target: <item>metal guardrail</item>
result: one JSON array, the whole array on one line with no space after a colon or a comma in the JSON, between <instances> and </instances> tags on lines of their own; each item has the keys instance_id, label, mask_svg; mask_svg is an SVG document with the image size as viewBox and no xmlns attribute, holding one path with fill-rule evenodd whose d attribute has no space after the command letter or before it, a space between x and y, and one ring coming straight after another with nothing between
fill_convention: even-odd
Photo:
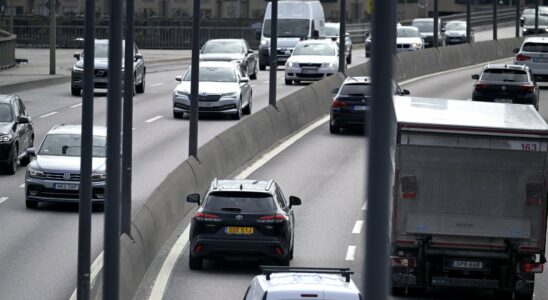
<instances>
[{"instance_id":1,"label":"metal guardrail","mask_svg":"<svg viewBox=\"0 0 548 300\"><path fill-rule=\"evenodd\" d=\"M16 36L8 32L0 30L0 70L14 66L16 64L15 55L16 40Z\"/></svg>"}]
</instances>

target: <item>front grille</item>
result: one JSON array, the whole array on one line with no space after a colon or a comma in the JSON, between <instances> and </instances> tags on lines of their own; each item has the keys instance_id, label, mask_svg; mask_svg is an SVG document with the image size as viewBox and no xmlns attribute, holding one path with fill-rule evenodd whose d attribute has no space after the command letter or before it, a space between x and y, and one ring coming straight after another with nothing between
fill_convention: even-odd
<instances>
[{"instance_id":1,"label":"front grille","mask_svg":"<svg viewBox=\"0 0 548 300\"><path fill-rule=\"evenodd\" d=\"M219 112L236 108L236 104L227 104L227 105L212 107L200 107L198 108L199 112ZM175 107L178 108L188 111L190 110L190 107L187 105L179 103L175 103Z\"/></svg>"},{"instance_id":2,"label":"front grille","mask_svg":"<svg viewBox=\"0 0 548 300\"><path fill-rule=\"evenodd\" d=\"M314 74L310 74L296 73L297 77L312 78L321 78L325 75L321 73ZM328 76L331 74L325 74Z\"/></svg>"},{"instance_id":3,"label":"front grille","mask_svg":"<svg viewBox=\"0 0 548 300\"><path fill-rule=\"evenodd\" d=\"M277 49L277 53L278 55L282 55L287 56L288 54L286 54L286 50L287 52L288 50L290 55L292 52L292 50L290 49Z\"/></svg>"},{"instance_id":4,"label":"front grille","mask_svg":"<svg viewBox=\"0 0 548 300\"><path fill-rule=\"evenodd\" d=\"M321 63L301 63L298 65L302 68L304 67L307 68L305 67L314 68L319 68L321 65Z\"/></svg>"},{"instance_id":5,"label":"front grille","mask_svg":"<svg viewBox=\"0 0 548 300\"><path fill-rule=\"evenodd\" d=\"M397 44L397 48L403 49L407 49L411 47L411 45L409 44Z\"/></svg>"},{"instance_id":6,"label":"front grille","mask_svg":"<svg viewBox=\"0 0 548 300\"><path fill-rule=\"evenodd\" d=\"M198 99L199 101L212 102L219 101L219 100L221 97L221 95L199 95Z\"/></svg>"},{"instance_id":7,"label":"front grille","mask_svg":"<svg viewBox=\"0 0 548 300\"><path fill-rule=\"evenodd\" d=\"M108 77L108 70L106 69L95 69L94 72L95 77Z\"/></svg>"},{"instance_id":8,"label":"front grille","mask_svg":"<svg viewBox=\"0 0 548 300\"><path fill-rule=\"evenodd\" d=\"M79 190L58 190L46 187L39 185L32 184L28 186L29 191L36 192L35 197L46 198L69 199L78 200L80 195L79 194ZM92 199L104 199L105 188L92 188Z\"/></svg>"},{"instance_id":9,"label":"front grille","mask_svg":"<svg viewBox=\"0 0 548 300\"><path fill-rule=\"evenodd\" d=\"M72 173L67 173L49 172L44 172L44 177L47 179L57 180L70 181L79 181L80 179L80 174ZM65 174L70 174L70 179L65 179Z\"/></svg>"}]
</instances>

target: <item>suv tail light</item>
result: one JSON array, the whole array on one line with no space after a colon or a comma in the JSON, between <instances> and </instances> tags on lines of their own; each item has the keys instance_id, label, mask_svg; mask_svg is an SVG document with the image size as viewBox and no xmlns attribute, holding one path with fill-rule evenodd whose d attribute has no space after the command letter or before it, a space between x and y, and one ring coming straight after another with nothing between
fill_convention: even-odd
<instances>
[{"instance_id":1,"label":"suv tail light","mask_svg":"<svg viewBox=\"0 0 548 300\"><path fill-rule=\"evenodd\" d=\"M532 263L529 262L525 263L520 263L519 266L519 270L524 273L542 273L543 271L543 264L539 263Z\"/></svg>"},{"instance_id":2,"label":"suv tail light","mask_svg":"<svg viewBox=\"0 0 548 300\"><path fill-rule=\"evenodd\" d=\"M341 101L340 102L336 96L334 99L333 97L332 108L336 108L347 107L350 105L348 103Z\"/></svg>"},{"instance_id":3,"label":"suv tail light","mask_svg":"<svg viewBox=\"0 0 548 300\"><path fill-rule=\"evenodd\" d=\"M476 84L475 85L475 90L478 91L487 87L488 85L486 84L478 83Z\"/></svg>"},{"instance_id":4,"label":"suv tail light","mask_svg":"<svg viewBox=\"0 0 548 300\"><path fill-rule=\"evenodd\" d=\"M263 216L257 219L257 222L262 223L282 223L287 221L287 217L283 215L275 214L277 215L273 215Z\"/></svg>"},{"instance_id":5,"label":"suv tail light","mask_svg":"<svg viewBox=\"0 0 548 300\"><path fill-rule=\"evenodd\" d=\"M525 61L530 59L531 57L521 54L519 54L516 56L516 60L519 61Z\"/></svg>"},{"instance_id":6,"label":"suv tail light","mask_svg":"<svg viewBox=\"0 0 548 300\"><path fill-rule=\"evenodd\" d=\"M534 85L520 85L519 88L524 91L527 92L533 92L534 90Z\"/></svg>"},{"instance_id":7,"label":"suv tail light","mask_svg":"<svg viewBox=\"0 0 548 300\"><path fill-rule=\"evenodd\" d=\"M194 220L195 219L198 221L216 222L220 222L223 220L217 215L213 214L209 214L200 212L196 212L194 216Z\"/></svg>"}]
</instances>

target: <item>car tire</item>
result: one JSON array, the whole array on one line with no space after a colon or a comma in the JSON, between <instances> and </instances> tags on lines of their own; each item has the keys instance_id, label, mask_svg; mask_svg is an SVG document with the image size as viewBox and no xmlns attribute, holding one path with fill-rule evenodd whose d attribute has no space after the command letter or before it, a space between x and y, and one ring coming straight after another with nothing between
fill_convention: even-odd
<instances>
[{"instance_id":1,"label":"car tire","mask_svg":"<svg viewBox=\"0 0 548 300\"><path fill-rule=\"evenodd\" d=\"M286 79L285 80L285 85L292 85L292 82L294 81Z\"/></svg>"},{"instance_id":2,"label":"car tire","mask_svg":"<svg viewBox=\"0 0 548 300\"><path fill-rule=\"evenodd\" d=\"M249 75L249 78L252 80L256 80L257 78L257 65L255 65L254 72L254 73Z\"/></svg>"},{"instance_id":3,"label":"car tire","mask_svg":"<svg viewBox=\"0 0 548 300\"><path fill-rule=\"evenodd\" d=\"M146 77L146 73L143 73L143 75L141 83L137 85L135 89L137 93L144 93L145 91Z\"/></svg>"},{"instance_id":4,"label":"car tire","mask_svg":"<svg viewBox=\"0 0 548 300\"><path fill-rule=\"evenodd\" d=\"M39 202L37 201L29 200L25 200L25 204L27 209L37 209L38 207Z\"/></svg>"},{"instance_id":5,"label":"car tire","mask_svg":"<svg viewBox=\"0 0 548 300\"><path fill-rule=\"evenodd\" d=\"M173 114L174 119L183 119L184 113L182 112L178 112L174 111Z\"/></svg>"},{"instance_id":6,"label":"car tire","mask_svg":"<svg viewBox=\"0 0 548 300\"><path fill-rule=\"evenodd\" d=\"M250 98L248 105L247 106L243 108L242 113L245 115L250 115L252 112L252 102Z\"/></svg>"},{"instance_id":7,"label":"car tire","mask_svg":"<svg viewBox=\"0 0 548 300\"><path fill-rule=\"evenodd\" d=\"M192 270L201 270L203 267L203 258L199 257L195 257L191 254L189 252L189 268Z\"/></svg>"},{"instance_id":8,"label":"car tire","mask_svg":"<svg viewBox=\"0 0 548 300\"><path fill-rule=\"evenodd\" d=\"M242 115L242 106L241 108L242 104L240 100L240 104L238 108L236 113L235 113L231 116L233 120L240 120Z\"/></svg>"},{"instance_id":9,"label":"car tire","mask_svg":"<svg viewBox=\"0 0 548 300\"><path fill-rule=\"evenodd\" d=\"M340 128L339 126L331 125L330 123L329 127L330 133L333 134L339 134L340 132Z\"/></svg>"},{"instance_id":10,"label":"car tire","mask_svg":"<svg viewBox=\"0 0 548 300\"><path fill-rule=\"evenodd\" d=\"M288 254L288 257L284 259L282 259L278 261L278 265L283 266L290 266L290 262L291 260Z\"/></svg>"},{"instance_id":11,"label":"car tire","mask_svg":"<svg viewBox=\"0 0 548 300\"><path fill-rule=\"evenodd\" d=\"M12 154L10 160L10 161L7 166L6 170L8 175L13 175L16 173L17 167L17 166L18 146L16 144L12 149Z\"/></svg>"},{"instance_id":12,"label":"car tire","mask_svg":"<svg viewBox=\"0 0 548 300\"><path fill-rule=\"evenodd\" d=\"M75 87L71 87L71 92L72 96L80 96L81 94L81 90L83 89Z\"/></svg>"},{"instance_id":13,"label":"car tire","mask_svg":"<svg viewBox=\"0 0 548 300\"><path fill-rule=\"evenodd\" d=\"M260 64L259 65L259 70L263 71L266 70L266 65Z\"/></svg>"},{"instance_id":14,"label":"car tire","mask_svg":"<svg viewBox=\"0 0 548 300\"><path fill-rule=\"evenodd\" d=\"M294 248L293 245L289 253L289 259L292 260L294 256Z\"/></svg>"},{"instance_id":15,"label":"car tire","mask_svg":"<svg viewBox=\"0 0 548 300\"><path fill-rule=\"evenodd\" d=\"M20 165L23 166L28 166L26 165L30 164L32 158L31 157L28 153L27 155L24 156L26 157L21 158L20 161Z\"/></svg>"},{"instance_id":16,"label":"car tire","mask_svg":"<svg viewBox=\"0 0 548 300\"><path fill-rule=\"evenodd\" d=\"M350 55L346 58L346 62L348 65L352 63L352 52L350 52Z\"/></svg>"}]
</instances>

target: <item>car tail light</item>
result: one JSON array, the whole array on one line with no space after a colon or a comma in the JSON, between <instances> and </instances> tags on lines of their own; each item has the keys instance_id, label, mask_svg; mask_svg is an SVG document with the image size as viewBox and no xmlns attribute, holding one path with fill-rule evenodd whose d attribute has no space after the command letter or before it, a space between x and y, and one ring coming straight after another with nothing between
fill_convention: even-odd
<instances>
[{"instance_id":1,"label":"car tail light","mask_svg":"<svg viewBox=\"0 0 548 300\"><path fill-rule=\"evenodd\" d=\"M336 108L347 107L349 106L349 104L343 101L339 101L338 98L335 97L334 99L333 97L332 108Z\"/></svg>"},{"instance_id":2,"label":"car tail light","mask_svg":"<svg viewBox=\"0 0 548 300\"><path fill-rule=\"evenodd\" d=\"M278 256L282 256L284 253L283 249L279 247L275 247L275 251Z\"/></svg>"},{"instance_id":3,"label":"car tail light","mask_svg":"<svg viewBox=\"0 0 548 300\"><path fill-rule=\"evenodd\" d=\"M485 88L489 85L486 84L478 83L476 84L475 85L475 90L477 91Z\"/></svg>"},{"instance_id":4,"label":"car tail light","mask_svg":"<svg viewBox=\"0 0 548 300\"><path fill-rule=\"evenodd\" d=\"M527 92L533 92L534 90L534 85L520 85L519 88L524 91Z\"/></svg>"},{"instance_id":5,"label":"car tail light","mask_svg":"<svg viewBox=\"0 0 548 300\"><path fill-rule=\"evenodd\" d=\"M200 212L196 212L198 213L195 213L194 218L195 219L198 221L217 222L221 222L222 220L219 216L214 214L209 214Z\"/></svg>"},{"instance_id":6,"label":"car tail light","mask_svg":"<svg viewBox=\"0 0 548 300\"><path fill-rule=\"evenodd\" d=\"M412 268L416 267L416 261L414 257L392 257L391 256L390 261L392 267L397 267Z\"/></svg>"},{"instance_id":7,"label":"car tail light","mask_svg":"<svg viewBox=\"0 0 548 300\"><path fill-rule=\"evenodd\" d=\"M262 223L282 223L287 221L287 217L283 215L275 214L277 215L273 215L263 216L257 219L257 222Z\"/></svg>"},{"instance_id":8,"label":"car tail light","mask_svg":"<svg viewBox=\"0 0 548 300\"><path fill-rule=\"evenodd\" d=\"M543 264L539 263L532 263L529 262L525 263L520 263L519 268L520 271L524 273L542 273L543 271Z\"/></svg>"},{"instance_id":9,"label":"car tail light","mask_svg":"<svg viewBox=\"0 0 548 300\"><path fill-rule=\"evenodd\" d=\"M200 244L196 244L194 248L194 252L196 253L200 253L203 249L203 246Z\"/></svg>"},{"instance_id":10,"label":"car tail light","mask_svg":"<svg viewBox=\"0 0 548 300\"><path fill-rule=\"evenodd\" d=\"M417 184L416 177L414 176L406 176L400 178L401 192L401 197L404 199L416 199L417 197Z\"/></svg>"},{"instance_id":11,"label":"car tail light","mask_svg":"<svg viewBox=\"0 0 548 300\"><path fill-rule=\"evenodd\" d=\"M521 54L518 54L516 57L516 61L525 61L530 59L531 57Z\"/></svg>"}]
</instances>

